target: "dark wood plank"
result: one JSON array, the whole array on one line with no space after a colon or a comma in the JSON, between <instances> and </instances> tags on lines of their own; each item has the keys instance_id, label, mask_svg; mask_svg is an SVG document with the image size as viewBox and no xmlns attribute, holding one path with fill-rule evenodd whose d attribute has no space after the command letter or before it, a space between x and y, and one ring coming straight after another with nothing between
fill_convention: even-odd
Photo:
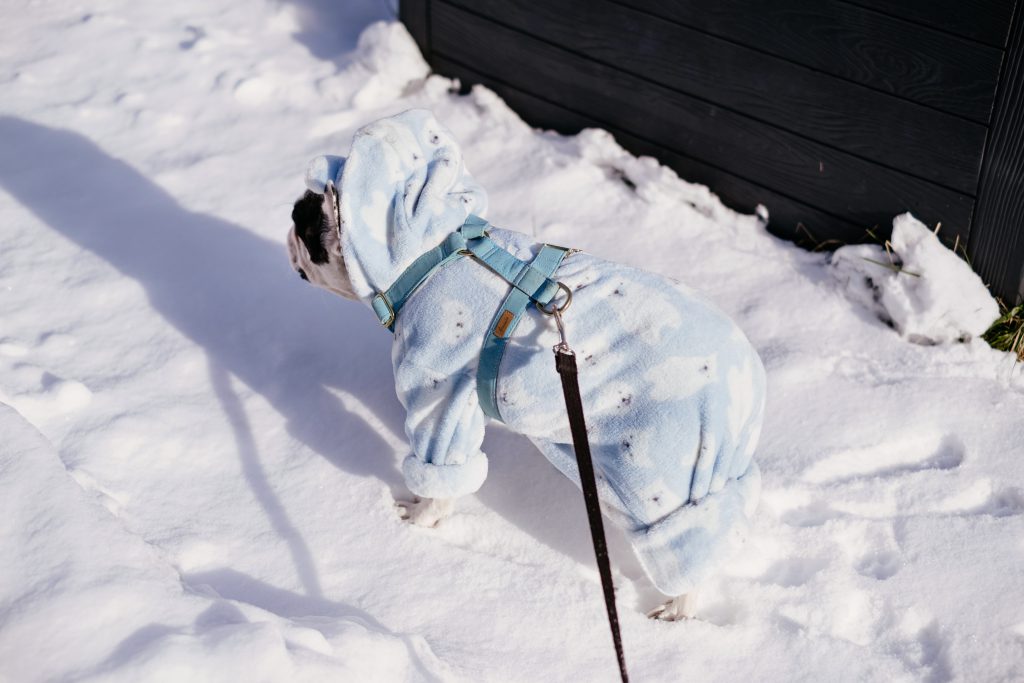
<instances>
[{"instance_id":1,"label":"dark wood plank","mask_svg":"<svg viewBox=\"0 0 1024 683\"><path fill-rule=\"evenodd\" d=\"M933 27L960 36L999 47L1005 47L1016 0L898 0L849 0L849 4L866 7L916 23Z\"/></svg>"},{"instance_id":2,"label":"dark wood plank","mask_svg":"<svg viewBox=\"0 0 1024 683\"><path fill-rule=\"evenodd\" d=\"M972 229L968 252L975 268L992 289L1008 303L1024 301L1024 16L1018 15L1015 20L1005 69L998 94L994 121L980 183L976 217Z\"/></svg>"},{"instance_id":3,"label":"dark wood plank","mask_svg":"<svg viewBox=\"0 0 1024 683\"><path fill-rule=\"evenodd\" d=\"M888 234L888 221L882 226L856 224L742 179L732 174L694 159L667 150L661 146L604 123L584 113L574 111L527 93L479 72L465 65L437 55L434 66L437 71L451 77L459 78L464 85L479 83L493 90L530 125L571 135L587 127L603 127L614 135L618 143L634 154L653 156L673 169L685 180L709 186L727 206L745 213L753 213L759 203L768 208L770 217L769 230L780 237L796 241L812 248L825 241L824 235L836 241L832 245L865 241L868 228L877 229L880 235Z\"/></svg>"},{"instance_id":4,"label":"dark wood plank","mask_svg":"<svg viewBox=\"0 0 1024 683\"><path fill-rule=\"evenodd\" d=\"M456 0L453 4L637 76L778 126L791 132L971 195L976 191L986 127L897 98L619 5L591 0Z\"/></svg>"},{"instance_id":5,"label":"dark wood plank","mask_svg":"<svg viewBox=\"0 0 1024 683\"><path fill-rule=\"evenodd\" d=\"M855 82L985 124L989 121L1002 54L1000 49L970 41L846 3L833 0L820 0L811 4L803 0L766 0L755 5L748 0L717 0L711 3L694 0L615 0L620 3L684 25Z\"/></svg>"},{"instance_id":6,"label":"dark wood plank","mask_svg":"<svg viewBox=\"0 0 1024 683\"><path fill-rule=\"evenodd\" d=\"M399 18L415 41L424 57L429 62L430 52L429 29L429 10L430 0L399 0Z\"/></svg>"},{"instance_id":7,"label":"dark wood plank","mask_svg":"<svg viewBox=\"0 0 1024 683\"><path fill-rule=\"evenodd\" d=\"M973 206L972 197L892 170L584 58L435 0L432 10L432 44L436 55L464 63L530 94L563 104L574 111L589 112L604 126L617 128L659 144L668 150L727 171L751 183L798 200L859 225L885 224L894 214L910 210L930 224L940 221L948 228L966 233Z\"/></svg>"}]
</instances>

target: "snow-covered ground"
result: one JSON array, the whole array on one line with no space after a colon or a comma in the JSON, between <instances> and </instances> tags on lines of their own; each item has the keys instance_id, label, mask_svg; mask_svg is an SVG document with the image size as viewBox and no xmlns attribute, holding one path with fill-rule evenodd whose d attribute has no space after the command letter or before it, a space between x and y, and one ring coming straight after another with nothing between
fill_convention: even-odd
<instances>
[{"instance_id":1,"label":"snow-covered ground","mask_svg":"<svg viewBox=\"0 0 1024 683\"><path fill-rule=\"evenodd\" d=\"M918 258L914 277L882 267L863 295L864 259L852 270L769 237L755 217L737 215L649 159L633 159L600 130L568 138L532 131L487 89L458 97L448 79L429 77L412 42L398 24L366 25L394 13L378 2L182 0L174 2L5 2L0 29L0 403L0 522L0 681L91 680L613 681L616 675L581 498L527 441L494 425L484 446L492 461L489 481L436 531L401 524L391 504L405 493L397 465L407 450L390 370L389 337L366 308L309 289L289 268L283 241L306 161L318 153L346 153L352 131L373 119L413 107L431 107L463 143L469 166L489 192L492 222L672 275L704 290L738 321L763 355L771 391L758 459L764 475L764 498L751 540L703 594L702 620L661 624L643 616L658 600L620 534L611 537L626 654L635 680L987 681L1024 679L1024 379L1011 358L978 342L916 345L944 290L917 295L899 279L964 277L940 257ZM903 335L879 321L871 304L898 300L901 314L889 313Z\"/></svg>"}]
</instances>

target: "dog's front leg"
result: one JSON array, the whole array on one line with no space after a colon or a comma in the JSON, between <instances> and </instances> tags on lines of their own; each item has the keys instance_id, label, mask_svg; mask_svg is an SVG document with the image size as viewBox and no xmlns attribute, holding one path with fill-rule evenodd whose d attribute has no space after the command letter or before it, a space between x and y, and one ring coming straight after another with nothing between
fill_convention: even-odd
<instances>
[{"instance_id":1,"label":"dog's front leg","mask_svg":"<svg viewBox=\"0 0 1024 683\"><path fill-rule=\"evenodd\" d=\"M400 517L418 526L433 527L452 513L455 499L479 490L487 474L487 458L480 449L484 435L484 415L479 403L475 376L469 369L445 368L446 372L435 371L413 361L410 352L400 356L395 372L398 395L406 410L406 433L410 439L411 453L402 461L402 471L408 489L414 499L396 502ZM432 348L425 344L416 348L424 353ZM444 357L437 360L442 368Z\"/></svg>"},{"instance_id":2,"label":"dog's front leg","mask_svg":"<svg viewBox=\"0 0 1024 683\"><path fill-rule=\"evenodd\" d=\"M437 526L440 522L450 516L454 509L454 498L423 498L415 497L411 500L396 500L395 505L399 512L400 518L418 526L433 528Z\"/></svg>"},{"instance_id":3,"label":"dog's front leg","mask_svg":"<svg viewBox=\"0 0 1024 683\"><path fill-rule=\"evenodd\" d=\"M674 597L648 613L648 617L655 619L666 621L675 621L694 618L697 612L697 601L698 595L696 591L691 592Z\"/></svg>"}]
</instances>

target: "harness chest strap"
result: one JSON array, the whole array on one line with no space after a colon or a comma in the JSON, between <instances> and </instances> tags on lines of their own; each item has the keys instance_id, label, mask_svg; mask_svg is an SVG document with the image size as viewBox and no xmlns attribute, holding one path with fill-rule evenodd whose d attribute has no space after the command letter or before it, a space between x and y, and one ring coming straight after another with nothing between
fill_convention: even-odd
<instances>
[{"instance_id":1,"label":"harness chest strap","mask_svg":"<svg viewBox=\"0 0 1024 683\"><path fill-rule=\"evenodd\" d=\"M487 234L489 223L471 214L460 228L446 237L442 243L416 259L385 292L376 294L371 301L371 306L382 325L393 332L397 315L413 292L438 269L463 256L472 255L512 286L493 318L482 346L477 375L477 393L482 410L490 417L501 420L496 394L498 373L505 348L522 315L531 302L546 306L558 292L558 283L550 278L568 252L566 248L545 244L530 263L524 262L492 241Z\"/></svg>"},{"instance_id":2,"label":"harness chest strap","mask_svg":"<svg viewBox=\"0 0 1024 683\"><path fill-rule=\"evenodd\" d=\"M529 296L521 289L514 286L507 295L492 320L482 346L477 373L477 390L479 402L485 414L495 419L502 420L497 401L497 383L499 370L504 351L512 334L526 309L533 300L545 306L553 299L554 293L542 300ZM545 244L530 265L533 272L540 273L549 282L553 282L550 277L561 263L568 251L564 248Z\"/></svg>"}]
</instances>

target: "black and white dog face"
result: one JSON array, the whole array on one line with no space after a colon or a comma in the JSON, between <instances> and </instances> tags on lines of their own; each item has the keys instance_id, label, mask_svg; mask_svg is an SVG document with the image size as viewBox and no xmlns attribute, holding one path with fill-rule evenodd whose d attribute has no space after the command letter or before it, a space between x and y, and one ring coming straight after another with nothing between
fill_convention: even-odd
<instances>
[{"instance_id":1,"label":"black and white dog face","mask_svg":"<svg viewBox=\"0 0 1024 683\"><path fill-rule=\"evenodd\" d=\"M314 285L333 293L349 299L356 299L342 255L338 226L332 197L307 190L295 204L292 213L293 226L288 234L288 248L291 265L301 277Z\"/></svg>"}]
</instances>

